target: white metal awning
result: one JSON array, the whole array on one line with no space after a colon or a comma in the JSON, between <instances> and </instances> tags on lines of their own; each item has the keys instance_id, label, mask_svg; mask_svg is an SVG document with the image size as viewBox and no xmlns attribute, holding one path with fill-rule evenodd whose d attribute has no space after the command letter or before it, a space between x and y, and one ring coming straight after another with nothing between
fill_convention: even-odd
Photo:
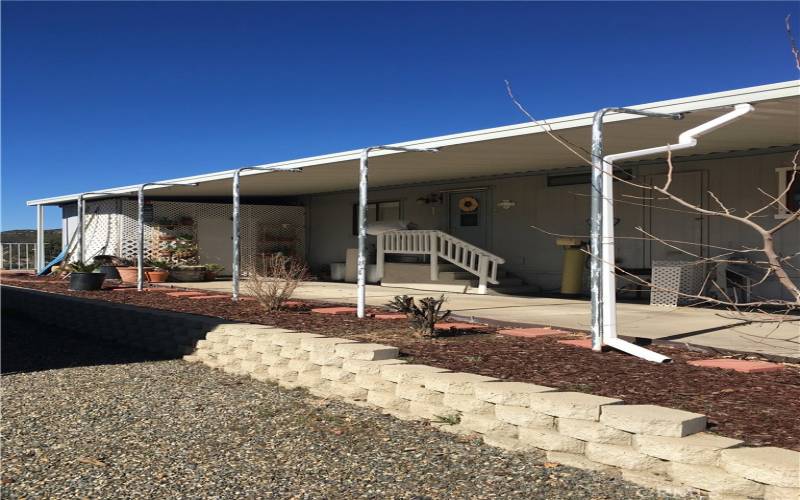
<instances>
[{"instance_id":1,"label":"white metal awning","mask_svg":"<svg viewBox=\"0 0 800 500\"><path fill-rule=\"evenodd\" d=\"M684 120L677 121L626 115L607 115L605 129L605 149L608 154L644 148L677 140L677 135L688 128L723 114L734 104L751 103L757 110L744 119L709 136L691 151L692 155L794 145L800 142L800 80L628 107L655 111L688 113ZM440 149L438 154L385 152L374 152L370 166L370 188L567 168L586 164L551 138L540 125L525 123L515 125L406 142L396 145ZM249 171L243 174L241 196L286 196L352 190L357 187L359 150L268 164L260 167L303 168L302 173ZM197 187L153 186L151 195L179 198L230 196L234 169L175 179L157 180L161 182L200 183ZM551 130L587 151L591 148L591 113L546 120ZM57 205L77 200L77 194L28 201L28 205ZM110 194L133 194L139 186L134 185L101 189L86 188ZM535 103L527 103L534 112ZM86 195L87 199L102 195Z\"/></svg>"}]
</instances>

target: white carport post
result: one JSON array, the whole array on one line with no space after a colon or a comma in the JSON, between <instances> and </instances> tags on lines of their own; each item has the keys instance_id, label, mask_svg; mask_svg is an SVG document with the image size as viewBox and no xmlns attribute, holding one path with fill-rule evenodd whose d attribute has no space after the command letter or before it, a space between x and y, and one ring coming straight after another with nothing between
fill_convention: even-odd
<instances>
[{"instance_id":1,"label":"white carport post","mask_svg":"<svg viewBox=\"0 0 800 500\"><path fill-rule=\"evenodd\" d=\"M240 181L241 173L248 170L267 172L285 171L292 172L301 172L302 168L289 167L291 168L269 167L262 167L254 166L252 167L243 167L234 171L232 181L232 268L232 301L235 302L239 300L240 276Z\"/></svg>"},{"instance_id":2,"label":"white carport post","mask_svg":"<svg viewBox=\"0 0 800 500\"><path fill-rule=\"evenodd\" d=\"M652 362L667 362L671 359L618 338L616 324L615 268L613 186L613 165L615 161L624 160L691 148L697 145L697 138L732 122L755 109L749 104L738 104L732 111L684 132L680 136L677 144L657 147L605 156L603 160L602 227L602 256L603 310L602 343L619 350Z\"/></svg>"},{"instance_id":3,"label":"white carport post","mask_svg":"<svg viewBox=\"0 0 800 500\"><path fill-rule=\"evenodd\" d=\"M143 271L144 249L144 191L146 187L151 186L161 187L174 186L197 186L197 183L181 183L159 182L142 183L138 188L137 196L138 204L137 218L138 224L137 247L137 291L143 291L143 286L144 278Z\"/></svg>"},{"instance_id":4,"label":"white carport post","mask_svg":"<svg viewBox=\"0 0 800 500\"><path fill-rule=\"evenodd\" d=\"M44 244L44 206L39 203L36 207L36 249L35 253L36 257L35 264L37 274L42 271L45 265Z\"/></svg>"},{"instance_id":5,"label":"white carport post","mask_svg":"<svg viewBox=\"0 0 800 500\"><path fill-rule=\"evenodd\" d=\"M380 145L366 148L361 151L360 157L359 180L358 234L357 280L357 318L365 318L366 280L366 255L368 184L368 167L369 153L372 151L382 150L406 152L438 152L438 148L424 148L389 146Z\"/></svg>"}]
</instances>

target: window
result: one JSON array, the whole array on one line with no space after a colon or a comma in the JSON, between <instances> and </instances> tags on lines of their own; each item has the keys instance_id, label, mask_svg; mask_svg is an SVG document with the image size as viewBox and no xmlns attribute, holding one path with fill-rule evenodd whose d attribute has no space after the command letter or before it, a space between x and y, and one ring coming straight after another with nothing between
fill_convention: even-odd
<instances>
[{"instance_id":1,"label":"window","mask_svg":"<svg viewBox=\"0 0 800 500\"><path fill-rule=\"evenodd\" d=\"M380 221L393 221L400 220L401 216L401 201L384 201L380 202L367 203L367 224ZM358 204L353 204L352 229L352 235L358 235Z\"/></svg>"},{"instance_id":2,"label":"window","mask_svg":"<svg viewBox=\"0 0 800 500\"><path fill-rule=\"evenodd\" d=\"M785 196L779 201L787 208L779 207L776 218L784 218L800 209L800 171L796 175L794 181L791 186L788 184L792 181L793 171L791 167L775 169L778 174L778 193L786 192ZM789 188L787 192L787 185Z\"/></svg>"}]
</instances>

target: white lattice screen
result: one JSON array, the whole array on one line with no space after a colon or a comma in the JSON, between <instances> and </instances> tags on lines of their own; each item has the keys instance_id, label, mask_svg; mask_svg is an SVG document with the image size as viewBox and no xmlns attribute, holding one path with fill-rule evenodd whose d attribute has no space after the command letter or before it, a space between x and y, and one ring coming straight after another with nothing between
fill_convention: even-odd
<instances>
[{"instance_id":1,"label":"white lattice screen","mask_svg":"<svg viewBox=\"0 0 800 500\"><path fill-rule=\"evenodd\" d=\"M651 293L651 305L666 306L676 306L691 303L693 299L686 295L695 295L700 293L703 286L704 272L704 267L696 262L688 261L652 261L652 279L653 287Z\"/></svg>"},{"instance_id":2,"label":"white lattice screen","mask_svg":"<svg viewBox=\"0 0 800 500\"><path fill-rule=\"evenodd\" d=\"M137 204L135 200L104 200L87 202L85 234L87 243L85 249L88 258L101 254L108 254L126 258L136 258L137 238ZM305 257L305 208L296 206L248 205L241 206L241 256L243 264L252 261L263 248L265 239L281 238L287 246L291 234L292 253ZM177 220L185 216L193 219L195 232L199 221L205 218L222 218L230 222L232 214L231 204L152 201L153 213L152 222L145 222L145 259L159 259L154 241L157 232L154 228L161 219Z\"/></svg>"}]
</instances>

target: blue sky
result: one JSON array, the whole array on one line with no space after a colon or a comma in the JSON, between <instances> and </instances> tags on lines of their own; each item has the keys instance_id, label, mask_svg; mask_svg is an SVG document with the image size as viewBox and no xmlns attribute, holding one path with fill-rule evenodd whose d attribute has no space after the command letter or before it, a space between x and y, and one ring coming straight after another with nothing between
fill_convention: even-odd
<instances>
[{"instance_id":1,"label":"blue sky","mask_svg":"<svg viewBox=\"0 0 800 500\"><path fill-rule=\"evenodd\" d=\"M800 19L797 3L240 3L2 2L2 229L34 227L34 209L23 204L30 199L192 174L524 121L506 97L503 79L511 80L520 98L541 118L793 79L797 78L782 23L786 13ZM57 226L58 211L48 210L48 226Z\"/></svg>"}]
</instances>

